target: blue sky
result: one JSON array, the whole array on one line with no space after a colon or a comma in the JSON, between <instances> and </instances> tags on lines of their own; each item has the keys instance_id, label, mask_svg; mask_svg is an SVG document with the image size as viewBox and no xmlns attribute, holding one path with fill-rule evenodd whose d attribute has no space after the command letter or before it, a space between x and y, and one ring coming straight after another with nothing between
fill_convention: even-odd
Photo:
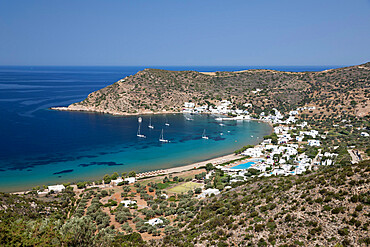
<instances>
[{"instance_id":1,"label":"blue sky","mask_svg":"<svg viewBox=\"0 0 370 247\"><path fill-rule=\"evenodd\" d=\"M226 1L208 0L167 0L130 1L116 0L66 0L60 1L42 0L0 0L0 65L166 65L346 65L358 64L370 61L370 0L312 0L308 1L292 0L230 0Z\"/></svg>"}]
</instances>

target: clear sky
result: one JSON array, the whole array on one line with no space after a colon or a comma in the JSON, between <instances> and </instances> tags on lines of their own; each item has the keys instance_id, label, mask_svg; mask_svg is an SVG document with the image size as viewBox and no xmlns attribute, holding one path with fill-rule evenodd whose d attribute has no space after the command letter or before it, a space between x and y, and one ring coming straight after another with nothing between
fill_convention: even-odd
<instances>
[{"instance_id":1,"label":"clear sky","mask_svg":"<svg viewBox=\"0 0 370 247\"><path fill-rule=\"evenodd\" d=\"M370 61L370 0L226 0L222 1L212 0L134 0L130 1L118 0L43 0L0 0L0 65L163 65L167 66L174 65L353 65Z\"/></svg>"}]
</instances>

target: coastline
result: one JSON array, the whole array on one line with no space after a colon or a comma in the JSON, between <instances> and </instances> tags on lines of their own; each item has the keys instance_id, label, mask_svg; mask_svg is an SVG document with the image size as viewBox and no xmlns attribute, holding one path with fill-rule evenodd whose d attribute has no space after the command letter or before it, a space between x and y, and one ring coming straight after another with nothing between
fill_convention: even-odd
<instances>
[{"instance_id":1,"label":"coastline","mask_svg":"<svg viewBox=\"0 0 370 247\"><path fill-rule=\"evenodd\" d=\"M96 113L107 114L115 116L130 116L147 115L151 115L170 114L184 114L184 112L171 111L167 111L157 112L148 111L133 113L121 112L106 110L102 110L90 108L84 108L78 107L72 108L68 107L52 107L48 108L48 109L56 111L84 112L91 113ZM246 120L230 120L233 121L256 121L266 123L272 128L273 128L273 124L269 121L258 119L250 119ZM200 113L195 113L198 114L212 114L214 113L207 112L204 112ZM220 114L218 115L229 116L225 114L224 114Z\"/></svg>"},{"instance_id":2,"label":"coastline","mask_svg":"<svg viewBox=\"0 0 370 247\"><path fill-rule=\"evenodd\" d=\"M246 156L232 154L228 154L226 155L225 155L214 158L199 162L197 162L187 165L170 168L159 170L157 174L156 171L151 172L152 174L153 173L154 174L140 177L141 174L149 173L151 173L149 172L140 173L136 176L143 179L160 175L166 175L176 173L180 173L186 171L192 170L193 169L197 169L209 163L211 163L214 165L222 164L223 163L228 162L245 157Z\"/></svg>"},{"instance_id":3,"label":"coastline","mask_svg":"<svg viewBox=\"0 0 370 247\"><path fill-rule=\"evenodd\" d=\"M209 163L216 165L235 160L245 157L246 156L232 154L228 154L226 155L225 155L210 159L203 161L181 166L164 169L158 170L156 174L155 172L157 171L152 171L153 175L144 176L140 176L140 174L148 173L150 172L138 173L136 176L136 178L141 180L158 176L167 175L177 173L185 172L190 170L197 169ZM23 190L25 191L9 192L11 194L25 194L31 192L31 190Z\"/></svg>"},{"instance_id":4,"label":"coastline","mask_svg":"<svg viewBox=\"0 0 370 247\"><path fill-rule=\"evenodd\" d=\"M178 114L183 112L169 111L155 112L149 111L145 111L133 113L122 112L116 111L107 110L103 110L91 108L76 107L72 107L68 106L69 107L50 107L49 110L60 111L83 112L96 113L108 114L116 116L130 116L145 115L149 115L168 114Z\"/></svg>"}]
</instances>

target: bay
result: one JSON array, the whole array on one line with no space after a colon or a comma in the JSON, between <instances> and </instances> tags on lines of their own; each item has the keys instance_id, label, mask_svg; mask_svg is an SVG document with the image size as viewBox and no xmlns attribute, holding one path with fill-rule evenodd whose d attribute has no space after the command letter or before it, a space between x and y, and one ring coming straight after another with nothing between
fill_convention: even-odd
<instances>
[{"instance_id":1,"label":"bay","mask_svg":"<svg viewBox=\"0 0 370 247\"><path fill-rule=\"evenodd\" d=\"M142 131L148 138L144 139L136 137L138 125L137 116L114 116L94 113L62 112L47 110L53 106L64 106L83 100L90 93L146 68L144 67L127 66L125 67L0 67L0 191L9 192L29 189L37 185L97 179L108 173L131 171L140 172L179 166L201 161L230 153L244 145L258 143L264 135L269 134L272 129L267 124L254 121L244 122L231 122L221 127L213 115L193 115L194 121L187 121L182 114L152 115L153 130L147 128L150 116L143 116ZM293 71L315 71L327 69L330 67L242 67L163 67L156 68L175 70L217 71L231 71L255 68L264 68ZM170 143L161 144L158 140L162 127L166 138ZM200 137L204 129L209 137L208 141ZM167 120L170 126L163 125Z\"/></svg>"}]
</instances>

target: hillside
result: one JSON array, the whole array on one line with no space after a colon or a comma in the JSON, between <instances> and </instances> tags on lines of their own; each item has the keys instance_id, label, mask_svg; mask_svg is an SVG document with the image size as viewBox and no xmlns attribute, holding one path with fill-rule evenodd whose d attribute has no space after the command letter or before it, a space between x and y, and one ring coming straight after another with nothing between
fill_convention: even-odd
<instances>
[{"instance_id":1,"label":"hillside","mask_svg":"<svg viewBox=\"0 0 370 247\"><path fill-rule=\"evenodd\" d=\"M370 245L369 232L370 201L369 192L369 160L353 166L323 167L318 171L302 176L259 178L252 179L245 184L235 188L228 192L207 199L191 207L196 209L197 213L190 219L180 222L181 229L165 236L158 244L165 244L165 246L366 246Z\"/></svg>"},{"instance_id":2,"label":"hillside","mask_svg":"<svg viewBox=\"0 0 370 247\"><path fill-rule=\"evenodd\" d=\"M60 194L49 193L46 197L40 197L32 193L25 195L13 195L0 193L0 246L7 246L366 246L370 245L369 232L370 201L369 194L369 160L353 165L322 166L317 170L299 176L256 178L251 177L247 181L233 184L232 189L216 196L212 195L204 199L199 199L194 195L194 191L175 195L167 199L154 195L161 195L166 184L177 183L164 179L163 183L140 181L134 186L125 185L113 188L100 189L96 187L75 192L69 187ZM118 205L111 199L122 193L124 197L140 197L138 206L127 208ZM144 222L155 215L163 215L164 228L150 226ZM216 173L216 178L222 175L219 169ZM146 200L150 207L142 207ZM187 177L180 176L170 179L173 180Z\"/></svg>"},{"instance_id":3,"label":"hillside","mask_svg":"<svg viewBox=\"0 0 370 247\"><path fill-rule=\"evenodd\" d=\"M370 62L361 65L318 72L284 72L269 70L250 70L235 72L222 72L206 73L191 71L169 71L157 69L146 69L95 92L89 94L87 98L81 102L70 105L68 110L80 110L100 112L115 114L132 114L170 112L180 112L185 102L193 102L197 105L207 104L212 105L223 99L231 100L238 109L245 109L244 103L250 103L254 106L248 111L258 114L262 111L268 111L275 108L283 112L293 109L298 106L312 105L317 107L315 113L321 113L322 117L331 116L336 117L341 114L348 114L360 117L368 115L370 110L369 103L369 92ZM259 93L252 92L257 89L261 89Z\"/></svg>"}]
</instances>

